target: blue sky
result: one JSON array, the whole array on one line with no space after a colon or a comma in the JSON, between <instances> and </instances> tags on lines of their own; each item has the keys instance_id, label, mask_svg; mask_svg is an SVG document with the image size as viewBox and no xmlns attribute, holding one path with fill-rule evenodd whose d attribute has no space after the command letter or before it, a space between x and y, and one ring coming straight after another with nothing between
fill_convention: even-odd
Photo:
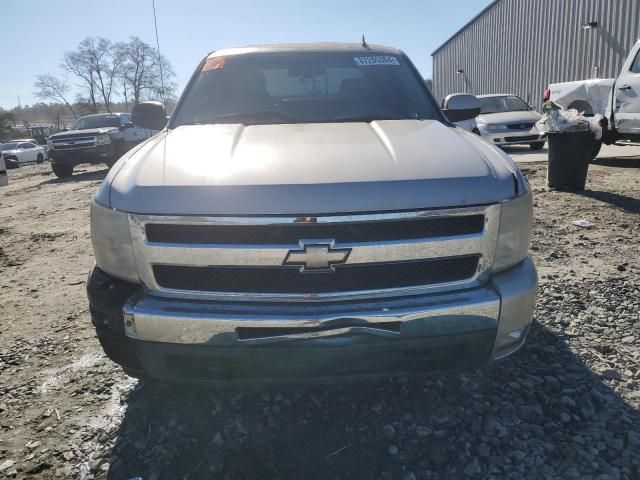
<instances>
[{"instance_id":1,"label":"blue sky","mask_svg":"<svg viewBox=\"0 0 640 480\"><path fill-rule=\"evenodd\" d=\"M431 52L488 4L490 0L389 0L318 0L314 1L288 0L241 0L231 1L201 0L156 0L161 51L173 65L180 92L201 58L209 51L227 47L264 43L322 41L358 41L364 32L368 42L400 47L407 53L425 77L431 76ZM37 102L33 94L33 85L36 75L43 73L60 74L59 63L65 51L73 49L87 36L102 36L114 41L126 40L134 34L153 45L155 41L151 0L111 0L107 2L91 0L0 0L3 29L0 56L3 65L0 80L0 107L11 108L17 105L19 95L22 105Z\"/></svg>"}]
</instances>

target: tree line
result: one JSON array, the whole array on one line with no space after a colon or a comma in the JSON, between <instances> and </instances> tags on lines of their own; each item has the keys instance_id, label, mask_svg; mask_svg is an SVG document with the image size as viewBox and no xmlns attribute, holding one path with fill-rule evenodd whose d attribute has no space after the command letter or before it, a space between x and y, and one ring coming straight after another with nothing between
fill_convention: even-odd
<instances>
[{"instance_id":1,"label":"tree line","mask_svg":"<svg viewBox=\"0 0 640 480\"><path fill-rule=\"evenodd\" d=\"M175 74L169 61L158 53L156 49L137 37L130 37L129 41L114 43L103 37L88 37L80 43L76 49L65 53L60 66L65 75L57 76L47 73L38 76L34 85L36 97L64 106L75 118L88 113L97 113L102 110L112 112L115 105L120 104L123 100L125 105L134 105L147 100L159 100L173 102L175 97L176 85L172 80ZM73 87L68 77L75 80Z\"/></svg>"}]
</instances>

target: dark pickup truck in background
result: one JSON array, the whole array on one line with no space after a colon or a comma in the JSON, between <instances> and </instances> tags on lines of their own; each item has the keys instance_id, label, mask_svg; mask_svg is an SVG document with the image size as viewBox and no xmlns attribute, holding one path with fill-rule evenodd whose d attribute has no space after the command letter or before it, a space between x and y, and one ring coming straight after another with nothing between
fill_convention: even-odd
<instances>
[{"instance_id":1,"label":"dark pickup truck in background","mask_svg":"<svg viewBox=\"0 0 640 480\"><path fill-rule=\"evenodd\" d=\"M135 145L157 133L157 131L136 127L133 123L129 113L109 113L84 116L78 119L69 131L61 132L50 136L48 140L48 153L54 174L58 177L64 177L72 175L74 166L85 163L98 163L103 162L110 167L126 152Z\"/></svg>"}]
</instances>

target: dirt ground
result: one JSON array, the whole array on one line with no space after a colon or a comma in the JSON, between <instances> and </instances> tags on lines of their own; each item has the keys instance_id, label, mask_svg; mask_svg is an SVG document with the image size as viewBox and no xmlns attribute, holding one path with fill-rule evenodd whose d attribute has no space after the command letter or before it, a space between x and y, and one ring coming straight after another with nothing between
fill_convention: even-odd
<instances>
[{"instance_id":1,"label":"dirt ground","mask_svg":"<svg viewBox=\"0 0 640 480\"><path fill-rule=\"evenodd\" d=\"M605 157L592 164L586 191L566 194L545 188L545 163L526 163L522 167L535 192L535 222L532 249L540 274L540 290L534 326L525 347L512 357L473 372L342 385L253 390L162 389L129 378L103 356L90 322L85 291L86 276L93 262L89 230L89 200L107 171L103 166L78 167L72 179L56 180L47 164L10 171L10 185L0 190L0 478L225 479L335 479L535 478L636 479L640 477L640 158ZM587 219L596 226L585 230L570 223L578 219Z\"/></svg>"}]
</instances>

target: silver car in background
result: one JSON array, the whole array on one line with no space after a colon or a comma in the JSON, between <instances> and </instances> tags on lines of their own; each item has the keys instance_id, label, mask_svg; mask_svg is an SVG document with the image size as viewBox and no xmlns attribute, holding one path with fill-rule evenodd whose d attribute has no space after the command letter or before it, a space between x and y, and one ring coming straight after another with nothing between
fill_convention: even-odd
<instances>
[{"instance_id":1,"label":"silver car in background","mask_svg":"<svg viewBox=\"0 0 640 480\"><path fill-rule=\"evenodd\" d=\"M499 146L528 144L532 150L539 150L543 148L546 140L546 135L538 131L535 124L542 116L518 96L510 94L492 94L490 95L477 95L481 105L481 112L476 121L478 131L481 136Z\"/></svg>"}]
</instances>

